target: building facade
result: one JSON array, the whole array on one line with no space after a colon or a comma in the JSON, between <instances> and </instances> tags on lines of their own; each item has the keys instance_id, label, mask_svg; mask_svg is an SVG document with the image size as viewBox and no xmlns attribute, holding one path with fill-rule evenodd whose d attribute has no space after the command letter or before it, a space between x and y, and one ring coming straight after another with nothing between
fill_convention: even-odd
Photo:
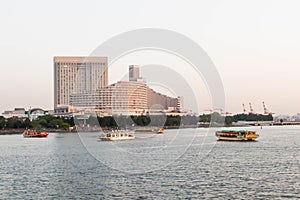
<instances>
[{"instance_id":1,"label":"building facade","mask_svg":"<svg viewBox=\"0 0 300 200\"><path fill-rule=\"evenodd\" d=\"M88 111L95 112L99 114L114 115L114 114L131 115L135 115L151 113L160 113L163 111L169 111L171 110L182 111L182 97L173 98L163 94L154 91L153 89L149 88L145 82L133 81L122 81L116 83L100 89L95 92L76 94L71 95L71 104L75 109Z\"/></svg>"},{"instance_id":2,"label":"building facade","mask_svg":"<svg viewBox=\"0 0 300 200\"><path fill-rule=\"evenodd\" d=\"M80 94L95 91L100 88L108 85L108 61L107 57L54 57L54 107L62 106L66 106L70 105L70 96L73 94Z\"/></svg>"},{"instance_id":3,"label":"building facade","mask_svg":"<svg viewBox=\"0 0 300 200\"><path fill-rule=\"evenodd\" d=\"M95 112L99 114L110 115L120 114L125 115L135 115L151 113L159 113L171 111L176 111L180 112L183 111L183 97L179 97L175 98L159 93L148 87L144 79L140 77L139 67L135 65L129 65L129 81L120 81L105 87L100 88L95 91L86 91L79 93L74 93L70 95L70 103L75 109L88 112Z\"/></svg>"}]
</instances>

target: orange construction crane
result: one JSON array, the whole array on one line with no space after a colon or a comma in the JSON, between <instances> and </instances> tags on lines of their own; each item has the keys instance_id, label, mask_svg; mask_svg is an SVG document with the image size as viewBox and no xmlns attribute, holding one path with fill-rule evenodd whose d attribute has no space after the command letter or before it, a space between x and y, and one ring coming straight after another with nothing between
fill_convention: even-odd
<instances>
[{"instance_id":1,"label":"orange construction crane","mask_svg":"<svg viewBox=\"0 0 300 200\"><path fill-rule=\"evenodd\" d=\"M250 110L249 114L256 114L254 111L254 110L251 103L249 101Z\"/></svg>"},{"instance_id":2,"label":"orange construction crane","mask_svg":"<svg viewBox=\"0 0 300 200\"><path fill-rule=\"evenodd\" d=\"M242 104L243 108L243 113L244 113L248 112L246 111L244 103Z\"/></svg>"},{"instance_id":3,"label":"orange construction crane","mask_svg":"<svg viewBox=\"0 0 300 200\"><path fill-rule=\"evenodd\" d=\"M271 114L271 115L276 113L270 112L269 112L265 105L264 101L261 103L263 104L264 114L267 115Z\"/></svg>"}]
</instances>

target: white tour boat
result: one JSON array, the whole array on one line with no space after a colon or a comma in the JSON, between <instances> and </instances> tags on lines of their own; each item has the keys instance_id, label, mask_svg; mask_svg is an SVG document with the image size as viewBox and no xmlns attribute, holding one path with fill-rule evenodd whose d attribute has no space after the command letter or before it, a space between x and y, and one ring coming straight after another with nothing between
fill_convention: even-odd
<instances>
[{"instance_id":1,"label":"white tour boat","mask_svg":"<svg viewBox=\"0 0 300 200\"><path fill-rule=\"evenodd\" d=\"M101 137L100 139L103 141L116 141L127 140L131 140L135 139L135 136L131 133L133 132L123 131L118 131L114 132L106 133L105 136Z\"/></svg>"}]
</instances>

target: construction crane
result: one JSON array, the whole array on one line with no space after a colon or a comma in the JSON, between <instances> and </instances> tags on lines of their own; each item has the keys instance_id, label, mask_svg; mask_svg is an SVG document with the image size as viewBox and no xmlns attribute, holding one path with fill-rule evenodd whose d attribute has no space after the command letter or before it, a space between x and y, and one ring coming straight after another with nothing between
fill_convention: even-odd
<instances>
[{"instance_id":1,"label":"construction crane","mask_svg":"<svg viewBox=\"0 0 300 200\"><path fill-rule=\"evenodd\" d=\"M251 103L249 102L250 111L249 114L255 114L254 110Z\"/></svg>"},{"instance_id":2,"label":"construction crane","mask_svg":"<svg viewBox=\"0 0 300 200\"><path fill-rule=\"evenodd\" d=\"M271 114L271 115L276 113L270 112L269 112L265 105L264 101L261 103L263 104L264 114L267 115Z\"/></svg>"},{"instance_id":3,"label":"construction crane","mask_svg":"<svg viewBox=\"0 0 300 200\"><path fill-rule=\"evenodd\" d=\"M248 111L246 111L244 103L242 104L243 108L243 112L246 113Z\"/></svg>"}]
</instances>

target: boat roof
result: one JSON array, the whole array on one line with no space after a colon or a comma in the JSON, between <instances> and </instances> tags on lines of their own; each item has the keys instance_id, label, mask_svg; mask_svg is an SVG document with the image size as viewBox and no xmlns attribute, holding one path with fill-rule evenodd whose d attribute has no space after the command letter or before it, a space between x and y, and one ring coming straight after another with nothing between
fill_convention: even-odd
<instances>
[{"instance_id":1,"label":"boat roof","mask_svg":"<svg viewBox=\"0 0 300 200\"><path fill-rule=\"evenodd\" d=\"M255 131L243 130L222 130L217 132L231 132L240 133L238 132L243 133L249 132L253 132Z\"/></svg>"}]
</instances>

